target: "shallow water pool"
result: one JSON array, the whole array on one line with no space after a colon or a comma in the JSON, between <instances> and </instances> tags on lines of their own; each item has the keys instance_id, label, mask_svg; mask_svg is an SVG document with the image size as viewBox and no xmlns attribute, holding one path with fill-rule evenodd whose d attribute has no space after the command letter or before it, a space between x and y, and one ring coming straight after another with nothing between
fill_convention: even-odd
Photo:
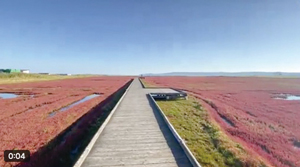
<instances>
[{"instance_id":1,"label":"shallow water pool","mask_svg":"<svg viewBox=\"0 0 300 167\"><path fill-rule=\"evenodd\" d=\"M5 99L15 98L19 96L13 93L0 93L0 98Z\"/></svg>"}]
</instances>

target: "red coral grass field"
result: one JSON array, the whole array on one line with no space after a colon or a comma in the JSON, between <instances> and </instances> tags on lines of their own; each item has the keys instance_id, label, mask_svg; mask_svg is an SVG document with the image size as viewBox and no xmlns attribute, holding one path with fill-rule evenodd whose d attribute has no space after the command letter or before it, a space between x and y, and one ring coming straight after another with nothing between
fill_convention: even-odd
<instances>
[{"instance_id":1,"label":"red coral grass field","mask_svg":"<svg viewBox=\"0 0 300 167\"><path fill-rule=\"evenodd\" d=\"M206 106L210 106L208 110L213 119L217 121L222 128L232 139L240 141L275 166L286 167L293 167L300 166L300 100L285 100L279 98L287 94L294 95L300 95L300 79L294 78L278 78L256 77L146 77L145 80L147 84L156 86L177 88L185 91L201 100Z\"/></svg>"},{"instance_id":2,"label":"red coral grass field","mask_svg":"<svg viewBox=\"0 0 300 167\"><path fill-rule=\"evenodd\" d=\"M8 99L0 98L0 166L6 165L3 158L3 154L4 150L20 149L24 150L28 150L32 153L36 152L41 147L45 145L57 135L73 123L88 111L112 94L131 80L131 77L108 77L93 77L72 79L51 81L28 83L0 85L0 93L13 93L18 95L18 97ZM92 94L96 94L100 95L96 97L74 106L61 112L60 109L73 103L78 101Z\"/></svg>"}]
</instances>

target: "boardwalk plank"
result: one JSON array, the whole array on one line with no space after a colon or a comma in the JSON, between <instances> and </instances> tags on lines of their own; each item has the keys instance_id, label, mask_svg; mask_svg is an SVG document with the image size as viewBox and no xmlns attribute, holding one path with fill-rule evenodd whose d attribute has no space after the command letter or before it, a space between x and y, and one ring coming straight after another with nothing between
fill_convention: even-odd
<instances>
[{"instance_id":1,"label":"boardwalk plank","mask_svg":"<svg viewBox=\"0 0 300 167\"><path fill-rule=\"evenodd\" d=\"M177 142L158 112L151 104L146 94L150 91L143 89L138 79L135 79L123 100L119 106L108 124L98 139L82 165L84 167L119 166L142 167L188 167L192 166L181 147ZM167 89L163 89L162 92L167 92ZM157 88L155 91L160 92Z\"/></svg>"}]
</instances>

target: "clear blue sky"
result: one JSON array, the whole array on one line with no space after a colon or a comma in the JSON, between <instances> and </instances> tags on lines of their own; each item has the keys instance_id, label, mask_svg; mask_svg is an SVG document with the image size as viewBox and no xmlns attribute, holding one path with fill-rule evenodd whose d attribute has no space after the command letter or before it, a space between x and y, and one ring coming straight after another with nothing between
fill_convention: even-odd
<instances>
[{"instance_id":1,"label":"clear blue sky","mask_svg":"<svg viewBox=\"0 0 300 167\"><path fill-rule=\"evenodd\" d=\"M132 74L166 72L177 71L199 72L224 71L230 72L241 71L269 71L300 72L300 0L180 0L61 0L0 0L0 68L21 68L29 69L33 72L68 73Z\"/></svg>"}]
</instances>

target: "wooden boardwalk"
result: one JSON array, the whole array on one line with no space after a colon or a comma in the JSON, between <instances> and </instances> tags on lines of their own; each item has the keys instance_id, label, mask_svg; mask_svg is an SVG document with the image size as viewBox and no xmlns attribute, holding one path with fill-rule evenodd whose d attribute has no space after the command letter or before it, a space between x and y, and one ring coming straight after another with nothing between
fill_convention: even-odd
<instances>
[{"instance_id":1,"label":"wooden boardwalk","mask_svg":"<svg viewBox=\"0 0 300 167\"><path fill-rule=\"evenodd\" d=\"M147 96L148 90L143 89L138 79L134 79L130 88L109 122L97 140L81 166L86 167L118 166L139 167L173 167L177 166L184 167L188 167L192 166L184 152L169 129L161 116L157 110L152 104Z\"/></svg>"}]
</instances>

